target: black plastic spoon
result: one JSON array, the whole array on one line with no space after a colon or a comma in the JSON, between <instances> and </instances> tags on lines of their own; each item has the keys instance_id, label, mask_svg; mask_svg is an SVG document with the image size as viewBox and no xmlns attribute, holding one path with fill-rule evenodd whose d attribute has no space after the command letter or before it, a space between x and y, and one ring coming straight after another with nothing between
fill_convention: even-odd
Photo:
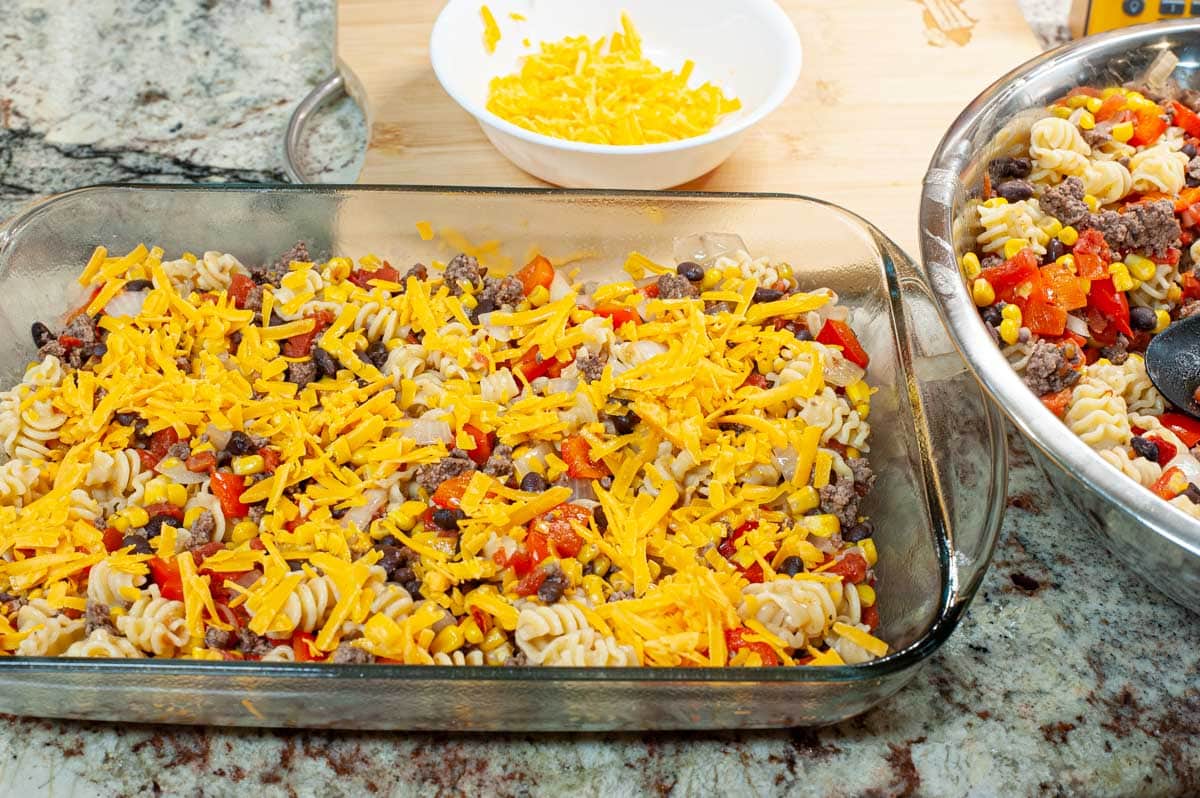
<instances>
[{"instance_id":1,"label":"black plastic spoon","mask_svg":"<svg viewBox=\"0 0 1200 798\"><path fill-rule=\"evenodd\" d=\"M1173 323L1152 339L1145 353L1145 362L1148 376L1160 393L1180 410L1200 419L1200 404L1195 397L1200 384L1200 314Z\"/></svg>"}]
</instances>

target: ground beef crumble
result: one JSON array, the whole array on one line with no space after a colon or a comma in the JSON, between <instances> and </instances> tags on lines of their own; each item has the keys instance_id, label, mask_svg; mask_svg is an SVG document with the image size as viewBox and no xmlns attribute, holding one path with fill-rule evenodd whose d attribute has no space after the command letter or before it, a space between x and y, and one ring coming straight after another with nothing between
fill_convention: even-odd
<instances>
[{"instance_id":1,"label":"ground beef crumble","mask_svg":"<svg viewBox=\"0 0 1200 798\"><path fill-rule=\"evenodd\" d=\"M474 470L475 465L464 451L461 455L452 452L451 455L434 464L423 465L417 469L416 480L420 486L432 494L440 484L446 480L464 473Z\"/></svg>"},{"instance_id":2,"label":"ground beef crumble","mask_svg":"<svg viewBox=\"0 0 1200 798\"><path fill-rule=\"evenodd\" d=\"M1089 214L1081 227L1095 229L1102 233L1107 244L1115 251L1127 252L1132 251L1148 253L1163 258L1170 249L1179 243L1181 228L1171 201L1162 200L1155 202L1134 204L1122 212L1107 210L1097 214Z\"/></svg>"},{"instance_id":3,"label":"ground beef crumble","mask_svg":"<svg viewBox=\"0 0 1200 798\"><path fill-rule=\"evenodd\" d=\"M1075 384L1080 378L1078 367L1083 363L1083 355L1072 342L1061 347L1046 341L1039 341L1035 343L1026 366L1024 381L1039 397L1058 392Z\"/></svg>"},{"instance_id":4,"label":"ground beef crumble","mask_svg":"<svg viewBox=\"0 0 1200 798\"><path fill-rule=\"evenodd\" d=\"M116 634L117 630L112 620L109 606L100 602L88 600L85 609L85 633L89 635L94 631L100 629Z\"/></svg>"},{"instance_id":5,"label":"ground beef crumble","mask_svg":"<svg viewBox=\"0 0 1200 798\"><path fill-rule=\"evenodd\" d=\"M475 257L460 253L452 258L445 268L444 275L444 281L452 295L458 296L464 293L463 283L472 285L473 292L479 292L483 287L483 271Z\"/></svg>"},{"instance_id":6,"label":"ground beef crumble","mask_svg":"<svg viewBox=\"0 0 1200 798\"><path fill-rule=\"evenodd\" d=\"M1089 209L1084 200L1086 192L1083 182L1077 177L1069 177L1058 185L1045 190L1040 199L1039 206L1043 212L1055 217L1064 225L1078 226L1089 217Z\"/></svg>"},{"instance_id":7,"label":"ground beef crumble","mask_svg":"<svg viewBox=\"0 0 1200 798\"><path fill-rule=\"evenodd\" d=\"M681 275L675 274L663 274L658 278L657 285L660 298L665 299L696 298L699 294L699 289L691 282Z\"/></svg>"}]
</instances>

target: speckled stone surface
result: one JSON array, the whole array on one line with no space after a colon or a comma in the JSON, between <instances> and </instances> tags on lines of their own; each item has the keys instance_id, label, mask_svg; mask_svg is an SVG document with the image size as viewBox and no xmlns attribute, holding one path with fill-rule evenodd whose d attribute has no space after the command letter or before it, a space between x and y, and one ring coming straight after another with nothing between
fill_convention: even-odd
<instances>
[{"instance_id":1,"label":"speckled stone surface","mask_svg":"<svg viewBox=\"0 0 1200 798\"><path fill-rule=\"evenodd\" d=\"M1200 619L1167 602L1113 559L1051 493L1017 441L1013 441L1009 512L992 568L961 628L907 689L881 707L855 720L827 729L745 733L481 736L257 731L115 725L0 717L0 796L185 795L323 796L342 795L722 794L868 796L1200 795ZM328 70L333 23L330 5L316 0L90 3L7 0L0 15L0 219L37 196L104 180L282 180L281 134L291 107ZM363 136L361 117L345 103L324 116L309 143L310 167L329 178L353 176ZM1022 0L1046 41L1055 40L1066 0Z\"/></svg>"}]
</instances>

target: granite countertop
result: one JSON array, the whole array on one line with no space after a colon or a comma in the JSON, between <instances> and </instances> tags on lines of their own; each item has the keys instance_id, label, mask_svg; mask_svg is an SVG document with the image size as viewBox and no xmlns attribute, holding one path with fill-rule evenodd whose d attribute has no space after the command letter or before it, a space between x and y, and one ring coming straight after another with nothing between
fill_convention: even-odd
<instances>
[{"instance_id":1,"label":"granite countertop","mask_svg":"<svg viewBox=\"0 0 1200 798\"><path fill-rule=\"evenodd\" d=\"M993 565L961 628L907 689L875 711L831 728L774 732L499 736L238 730L83 723L0 717L0 795L223 795L248 790L263 798L288 795L601 793L628 794L1025 795L1183 795L1200 793L1200 619L1165 600L1112 558L1052 493L1017 439L1012 439L1009 511ZM329 69L333 19L331 2L288 0L70 4L10 0L0 42L0 220L38 196L100 181L283 181L281 134L291 108ZM308 168L326 179L353 179L364 134L362 117L345 101L322 115L307 145ZM1022 0L1027 14L1046 42L1063 39L1066 0Z\"/></svg>"}]
</instances>

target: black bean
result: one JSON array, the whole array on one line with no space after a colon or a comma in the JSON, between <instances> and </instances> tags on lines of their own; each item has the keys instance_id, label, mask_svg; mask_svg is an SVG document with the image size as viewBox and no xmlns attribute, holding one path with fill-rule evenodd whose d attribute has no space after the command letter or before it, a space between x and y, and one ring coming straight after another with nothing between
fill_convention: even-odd
<instances>
[{"instance_id":1,"label":"black bean","mask_svg":"<svg viewBox=\"0 0 1200 798\"><path fill-rule=\"evenodd\" d=\"M1190 159L1196 157L1197 153L1197 148L1192 143L1187 143L1181 148L1181 152L1185 155Z\"/></svg>"},{"instance_id":2,"label":"black bean","mask_svg":"<svg viewBox=\"0 0 1200 798\"><path fill-rule=\"evenodd\" d=\"M1009 180L1001 183L995 188L995 192L998 196L1002 197L1010 202L1017 202L1029 199L1033 196L1034 192L1032 184L1027 181L1021 180Z\"/></svg>"},{"instance_id":3,"label":"black bean","mask_svg":"<svg viewBox=\"0 0 1200 798\"><path fill-rule=\"evenodd\" d=\"M520 483L520 490L527 492L543 492L549 489L550 486L547 480L540 474L531 471L524 476Z\"/></svg>"},{"instance_id":4,"label":"black bean","mask_svg":"<svg viewBox=\"0 0 1200 798\"><path fill-rule=\"evenodd\" d=\"M1130 323L1133 329L1140 331L1153 331L1157 326L1157 317L1155 311L1150 308L1138 306L1131 309L1130 314Z\"/></svg>"},{"instance_id":5,"label":"black bean","mask_svg":"<svg viewBox=\"0 0 1200 798\"><path fill-rule=\"evenodd\" d=\"M789 576L793 576L804 571L804 564L802 559L797 556L790 556L781 562L779 570Z\"/></svg>"},{"instance_id":6,"label":"black bean","mask_svg":"<svg viewBox=\"0 0 1200 798\"><path fill-rule=\"evenodd\" d=\"M123 286L123 290L127 292L140 292L152 289L153 287L153 281L146 279L136 279L128 282Z\"/></svg>"},{"instance_id":7,"label":"black bean","mask_svg":"<svg viewBox=\"0 0 1200 798\"><path fill-rule=\"evenodd\" d=\"M538 590L538 596L545 604L553 604L561 599L566 588L566 581L564 577L561 573L553 573L544 580Z\"/></svg>"},{"instance_id":8,"label":"black bean","mask_svg":"<svg viewBox=\"0 0 1200 798\"><path fill-rule=\"evenodd\" d=\"M423 598L423 595L421 591L421 581L414 579L401 583L404 588L414 600Z\"/></svg>"},{"instance_id":9,"label":"black bean","mask_svg":"<svg viewBox=\"0 0 1200 798\"><path fill-rule=\"evenodd\" d=\"M240 330L230 333L229 338L231 350L236 351L242 341L243 335Z\"/></svg>"},{"instance_id":10,"label":"black bean","mask_svg":"<svg viewBox=\"0 0 1200 798\"><path fill-rule=\"evenodd\" d=\"M459 522L466 516L461 510L445 508L440 508L434 511L432 518L435 524L440 528L447 531L457 530L459 527Z\"/></svg>"},{"instance_id":11,"label":"black bean","mask_svg":"<svg viewBox=\"0 0 1200 798\"><path fill-rule=\"evenodd\" d=\"M373 344L365 351L369 360L376 368L382 368L389 356L389 352L385 344L381 341Z\"/></svg>"},{"instance_id":12,"label":"black bean","mask_svg":"<svg viewBox=\"0 0 1200 798\"><path fill-rule=\"evenodd\" d=\"M794 330L794 337L800 341L811 341L815 339L813 335L806 327L799 327Z\"/></svg>"},{"instance_id":13,"label":"black bean","mask_svg":"<svg viewBox=\"0 0 1200 798\"><path fill-rule=\"evenodd\" d=\"M874 535L873 524L869 521L863 521L863 522L855 524L842 532L842 537L844 541L851 542L858 542Z\"/></svg>"},{"instance_id":14,"label":"black bean","mask_svg":"<svg viewBox=\"0 0 1200 798\"><path fill-rule=\"evenodd\" d=\"M1003 320L1001 309L993 305L984 308L980 310L980 314L984 321L992 327L998 327Z\"/></svg>"},{"instance_id":15,"label":"black bean","mask_svg":"<svg viewBox=\"0 0 1200 798\"><path fill-rule=\"evenodd\" d=\"M1047 252L1043 260L1044 265L1048 265L1055 262L1059 258L1066 254L1068 250L1065 244L1056 237L1051 240L1047 247Z\"/></svg>"},{"instance_id":16,"label":"black bean","mask_svg":"<svg viewBox=\"0 0 1200 798\"><path fill-rule=\"evenodd\" d=\"M1029 158L1000 157L991 161L988 166L988 170L993 180L998 182L1010 178L1027 178L1031 172L1032 164Z\"/></svg>"},{"instance_id":17,"label":"black bean","mask_svg":"<svg viewBox=\"0 0 1200 798\"><path fill-rule=\"evenodd\" d=\"M249 435L241 431L234 431L231 435L228 443L225 448L229 453L235 456L243 456L253 454L257 449Z\"/></svg>"},{"instance_id":18,"label":"black bean","mask_svg":"<svg viewBox=\"0 0 1200 798\"><path fill-rule=\"evenodd\" d=\"M756 289L752 298L752 302L757 303L773 302L782 298L784 292L774 289L761 287Z\"/></svg>"},{"instance_id":19,"label":"black bean","mask_svg":"<svg viewBox=\"0 0 1200 798\"><path fill-rule=\"evenodd\" d=\"M1200 504L1200 489L1193 483L1189 483L1187 487L1182 494L1195 504Z\"/></svg>"},{"instance_id":20,"label":"black bean","mask_svg":"<svg viewBox=\"0 0 1200 798\"><path fill-rule=\"evenodd\" d=\"M114 414L114 420L119 424L123 426L133 426L140 418L136 412L118 412Z\"/></svg>"},{"instance_id":21,"label":"black bean","mask_svg":"<svg viewBox=\"0 0 1200 798\"><path fill-rule=\"evenodd\" d=\"M1131 440L1131 446L1138 456L1154 462L1158 461L1160 453L1159 447L1155 442L1140 436L1134 436Z\"/></svg>"},{"instance_id":22,"label":"black bean","mask_svg":"<svg viewBox=\"0 0 1200 798\"><path fill-rule=\"evenodd\" d=\"M231 461L233 456L229 451L224 450L217 452L216 458L218 466L227 466Z\"/></svg>"},{"instance_id":23,"label":"black bean","mask_svg":"<svg viewBox=\"0 0 1200 798\"><path fill-rule=\"evenodd\" d=\"M686 261L679 264L676 269L677 273L691 282L699 282L703 280L704 276L704 269L698 264L690 261Z\"/></svg>"},{"instance_id":24,"label":"black bean","mask_svg":"<svg viewBox=\"0 0 1200 798\"><path fill-rule=\"evenodd\" d=\"M84 353L85 358L90 357L103 358L107 351L107 345L102 342L98 342L89 347L85 348Z\"/></svg>"},{"instance_id":25,"label":"black bean","mask_svg":"<svg viewBox=\"0 0 1200 798\"><path fill-rule=\"evenodd\" d=\"M608 526L607 518L601 506L597 505L593 510L593 518L597 528L600 532L604 532Z\"/></svg>"},{"instance_id":26,"label":"black bean","mask_svg":"<svg viewBox=\"0 0 1200 798\"><path fill-rule=\"evenodd\" d=\"M609 419L612 421L615 431L619 434L623 435L632 433L641 419L635 413L630 411L624 414L617 414L609 415Z\"/></svg>"},{"instance_id":27,"label":"black bean","mask_svg":"<svg viewBox=\"0 0 1200 798\"><path fill-rule=\"evenodd\" d=\"M312 357L319 370L320 376L336 377L338 366L337 362L330 353L320 347L314 346L312 350Z\"/></svg>"},{"instance_id":28,"label":"black bean","mask_svg":"<svg viewBox=\"0 0 1200 798\"><path fill-rule=\"evenodd\" d=\"M175 526L180 523L173 515L161 514L151 517L145 526L141 528L144 532L145 539L151 539L156 537L161 533L163 524L167 524Z\"/></svg>"},{"instance_id":29,"label":"black bean","mask_svg":"<svg viewBox=\"0 0 1200 798\"><path fill-rule=\"evenodd\" d=\"M375 548L381 548L386 546L390 546L394 547L399 546L399 540L394 535L388 534L376 541Z\"/></svg>"},{"instance_id":30,"label":"black bean","mask_svg":"<svg viewBox=\"0 0 1200 798\"><path fill-rule=\"evenodd\" d=\"M121 545L124 547L133 546L133 554L152 554L153 550L146 538L139 535L130 534L123 537Z\"/></svg>"},{"instance_id":31,"label":"black bean","mask_svg":"<svg viewBox=\"0 0 1200 798\"><path fill-rule=\"evenodd\" d=\"M31 327L31 332L33 341L36 347L40 348L55 339L56 337L46 325L40 322L34 322Z\"/></svg>"}]
</instances>

